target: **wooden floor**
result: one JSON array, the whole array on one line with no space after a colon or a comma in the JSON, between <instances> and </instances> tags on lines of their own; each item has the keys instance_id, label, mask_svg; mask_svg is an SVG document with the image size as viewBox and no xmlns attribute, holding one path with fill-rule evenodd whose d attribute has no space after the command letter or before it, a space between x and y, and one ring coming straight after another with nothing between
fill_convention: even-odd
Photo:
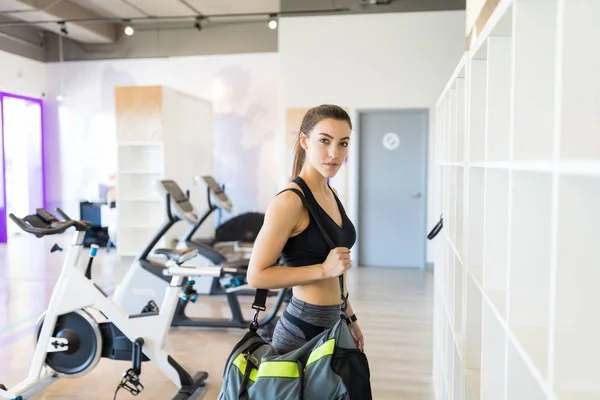
<instances>
[{"instance_id":1,"label":"wooden floor","mask_svg":"<svg viewBox=\"0 0 600 400\"><path fill-rule=\"evenodd\" d=\"M358 316L365 338L365 349L371 366L374 399L430 400L434 398L432 380L432 327L433 279L431 272L375 268L356 268L350 271L348 282L351 302ZM8 244L0 247L0 382L10 387L26 377L33 351L32 329L39 314L44 311L61 268L65 253L50 253L49 249L56 241L66 248L70 235L43 239L19 238ZM208 371L209 375L205 399L216 399L220 389L224 363L233 346L243 335L243 330L198 328L171 330L167 340L167 349L178 362L191 369ZM122 374L132 363L102 359L96 369L81 378L58 381L35 399L94 400L112 399ZM102 248L96 260L93 277L99 285L110 292L129 265L131 259L120 259L114 252L107 254ZM151 364L143 363L141 380L146 388L136 399L169 399L175 391L174 385ZM196 316L226 317L228 312L227 302L216 296L202 296L191 311ZM250 298L244 298L242 308L251 316ZM135 398L127 392L120 390L116 399Z\"/></svg>"}]
</instances>

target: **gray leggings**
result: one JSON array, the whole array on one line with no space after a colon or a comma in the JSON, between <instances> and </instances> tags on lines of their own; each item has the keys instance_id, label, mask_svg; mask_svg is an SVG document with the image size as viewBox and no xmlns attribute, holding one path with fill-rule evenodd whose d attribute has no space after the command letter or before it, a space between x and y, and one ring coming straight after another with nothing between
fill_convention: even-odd
<instances>
[{"instance_id":1,"label":"gray leggings","mask_svg":"<svg viewBox=\"0 0 600 400\"><path fill-rule=\"evenodd\" d=\"M280 354L284 354L296 350L324 330L332 327L340 318L341 306L320 306L307 303L294 297L292 297L283 314L278 321L274 330L272 340L272 344Z\"/></svg>"}]
</instances>

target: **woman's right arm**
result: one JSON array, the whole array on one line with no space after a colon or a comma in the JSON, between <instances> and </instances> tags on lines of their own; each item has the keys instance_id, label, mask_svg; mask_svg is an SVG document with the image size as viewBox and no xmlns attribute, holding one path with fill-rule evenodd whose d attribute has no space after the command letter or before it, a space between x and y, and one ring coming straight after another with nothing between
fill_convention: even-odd
<instances>
[{"instance_id":1,"label":"woman's right arm","mask_svg":"<svg viewBox=\"0 0 600 400\"><path fill-rule=\"evenodd\" d=\"M273 199L266 212L262 227L253 245L253 249L248 268L247 276L248 284L254 288L267 289L281 289L306 284L326 278L320 264L302 267L296 267L274 266L273 264L277 261L286 242L297 225L303 210L303 205L301 200L295 193L287 191L280 194Z\"/></svg>"}]
</instances>

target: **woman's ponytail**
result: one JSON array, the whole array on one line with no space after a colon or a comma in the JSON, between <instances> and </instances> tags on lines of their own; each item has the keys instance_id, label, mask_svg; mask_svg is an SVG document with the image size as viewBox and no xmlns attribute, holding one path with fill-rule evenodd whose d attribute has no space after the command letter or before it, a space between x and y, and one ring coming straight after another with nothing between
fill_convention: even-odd
<instances>
[{"instance_id":1,"label":"woman's ponytail","mask_svg":"<svg viewBox=\"0 0 600 400\"><path fill-rule=\"evenodd\" d=\"M296 178L300 173L304 164L306 156L306 152L301 145L300 141L302 136L302 132L299 132L296 139L294 146L294 155L292 171L292 179Z\"/></svg>"}]
</instances>

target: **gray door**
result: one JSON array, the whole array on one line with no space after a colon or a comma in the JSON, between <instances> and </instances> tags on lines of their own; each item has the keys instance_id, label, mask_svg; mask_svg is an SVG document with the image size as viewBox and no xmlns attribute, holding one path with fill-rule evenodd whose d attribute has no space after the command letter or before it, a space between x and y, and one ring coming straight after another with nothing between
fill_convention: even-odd
<instances>
[{"instance_id":1,"label":"gray door","mask_svg":"<svg viewBox=\"0 0 600 400\"><path fill-rule=\"evenodd\" d=\"M427 110L387 110L359 112L359 242L359 265L364 266L424 268L426 257L426 178L428 115Z\"/></svg>"}]
</instances>

